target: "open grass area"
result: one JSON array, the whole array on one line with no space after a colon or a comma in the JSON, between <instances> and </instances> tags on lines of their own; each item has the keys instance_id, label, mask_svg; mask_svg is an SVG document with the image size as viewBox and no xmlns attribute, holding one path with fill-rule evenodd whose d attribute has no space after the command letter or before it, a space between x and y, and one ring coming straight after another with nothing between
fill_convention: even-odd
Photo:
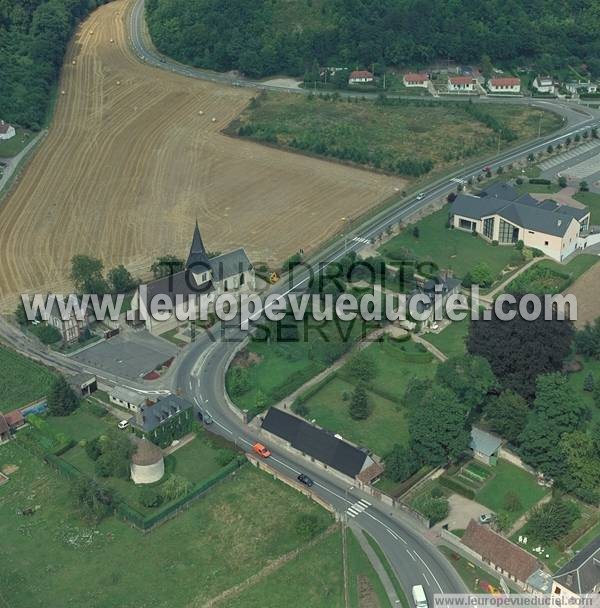
<instances>
[{"instance_id":1,"label":"open grass area","mask_svg":"<svg viewBox=\"0 0 600 608\"><path fill-rule=\"evenodd\" d=\"M522 262L516 262L516 248L508 246L493 246L482 239L462 230L446 228L450 206L445 207L425 217L415 224L419 231L419 237L415 238L412 225L403 230L400 234L381 246L379 250L389 263L393 265L404 258L406 250L412 252L419 262L432 262L437 268L451 270L457 277L463 277L479 263L484 262L488 265L495 280L499 278L503 270L511 263L521 266Z\"/></svg>"},{"instance_id":2,"label":"open grass area","mask_svg":"<svg viewBox=\"0 0 600 608\"><path fill-rule=\"evenodd\" d=\"M383 104L368 100L329 100L318 97L295 96L268 92L252 103L228 129L228 133L235 133L274 145L349 162L409 177L423 175L429 171L450 169L469 159L498 152L498 135L470 113L466 103L440 103L432 100L394 101ZM518 140L509 144L537 136L540 111L520 106L487 104L480 110L517 134ZM561 125L560 118L549 112L542 115L542 133L549 133ZM501 148L510 145L502 140ZM427 167L414 169L422 163Z\"/></svg>"},{"instance_id":3,"label":"open grass area","mask_svg":"<svg viewBox=\"0 0 600 608\"><path fill-rule=\"evenodd\" d=\"M572 197L587 206L591 212L590 225L600 225L600 194L592 192L578 192Z\"/></svg>"},{"instance_id":4,"label":"open grass area","mask_svg":"<svg viewBox=\"0 0 600 608\"><path fill-rule=\"evenodd\" d=\"M424 336L424 339L431 343L448 357L460 356L466 353L466 345L465 341L468 334L470 322L468 318L462 321L451 323L438 333L429 333Z\"/></svg>"},{"instance_id":5,"label":"open grass area","mask_svg":"<svg viewBox=\"0 0 600 608\"><path fill-rule=\"evenodd\" d=\"M548 493L550 489L538 485L535 478L526 471L500 458L497 465L492 468L494 474L476 494L475 500L495 512L505 511L504 500L506 495L513 492L518 495L522 507L515 511L509 512L510 520L513 522L526 512Z\"/></svg>"},{"instance_id":6,"label":"open grass area","mask_svg":"<svg viewBox=\"0 0 600 608\"><path fill-rule=\"evenodd\" d=\"M268 563L305 544L307 540L295 525L302 515L313 515L317 523L315 533L319 534L332 523L332 517L305 496L249 466L221 483L175 518L145 535L112 517L95 526L85 525L72 509L67 482L52 469L24 450L14 441L0 447L0 468L8 464L19 467L8 483L0 487L0 531L3 540L0 555L0 571L2 575L2 598L13 608L46 608L70 604L92 608L137 608L144 606L158 608L177 608L192 605L203 605L212 598L262 570ZM35 505L41 507L34 515L26 517L17 514L19 509ZM268 504L268 519L264 519L266 500ZM261 604L274 608L278 604Z\"/></svg>"},{"instance_id":7,"label":"open grass area","mask_svg":"<svg viewBox=\"0 0 600 608\"><path fill-rule=\"evenodd\" d=\"M0 411L4 412L9 411L45 397L54 379L53 373L43 366L35 363L19 354L0 345Z\"/></svg>"},{"instance_id":8,"label":"open grass area","mask_svg":"<svg viewBox=\"0 0 600 608\"><path fill-rule=\"evenodd\" d=\"M0 141L0 158L9 158L14 156L21 152L32 140L37 134L27 129L24 129L20 127L15 127L16 135L10 139Z\"/></svg>"},{"instance_id":9,"label":"open grass area","mask_svg":"<svg viewBox=\"0 0 600 608\"><path fill-rule=\"evenodd\" d=\"M352 442L369 448L381 456L385 455L395 443L408 443L408 433L405 408L400 403L407 385L411 378L432 378L435 372L436 362L430 358L422 362L406 361L404 357L416 347L413 342L401 343L387 341L380 343L373 343L362 352L374 361L377 372L367 392L370 408L370 416L365 420L353 420L348 413L350 398L357 381L351 374L347 365L341 368L337 374L306 399L303 403L308 409L307 419L314 419L318 425L340 434Z\"/></svg>"},{"instance_id":10,"label":"open grass area","mask_svg":"<svg viewBox=\"0 0 600 608\"><path fill-rule=\"evenodd\" d=\"M565 290L580 276L599 260L598 256L584 254L580 254L566 264L561 264L551 260L542 260L528 269L508 284L506 292L519 293L556 294Z\"/></svg>"},{"instance_id":11,"label":"open grass area","mask_svg":"<svg viewBox=\"0 0 600 608\"><path fill-rule=\"evenodd\" d=\"M297 336L291 341L258 339L251 340L248 346L234 360L227 373L227 388L232 399L237 406L254 414L286 397L312 378L324 370L345 352L351 348L354 342L370 332L370 329L360 322L346 323L340 321L319 323L310 321L296 323L298 330ZM247 389L240 394L232 389L231 378L235 366L243 367L248 378Z\"/></svg>"},{"instance_id":12,"label":"open grass area","mask_svg":"<svg viewBox=\"0 0 600 608\"><path fill-rule=\"evenodd\" d=\"M93 413L91 408L86 401L83 401L80 407L74 412L68 416L47 416L46 420L51 430L57 433L63 433L68 437L77 442L84 440L87 441L95 438L108 430L108 429L116 427L117 421L113 416L107 415L103 417L99 417Z\"/></svg>"}]
</instances>

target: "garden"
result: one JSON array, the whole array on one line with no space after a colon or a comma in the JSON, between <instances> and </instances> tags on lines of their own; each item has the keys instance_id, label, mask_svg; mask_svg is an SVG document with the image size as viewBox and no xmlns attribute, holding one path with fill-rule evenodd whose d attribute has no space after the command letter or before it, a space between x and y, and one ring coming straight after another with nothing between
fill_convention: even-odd
<instances>
[{"instance_id":1,"label":"garden","mask_svg":"<svg viewBox=\"0 0 600 608\"><path fill-rule=\"evenodd\" d=\"M335 373L331 374L328 378L299 397L293 405L295 411L322 427L340 434L351 442L367 447L380 456L387 454L395 443L408 444L408 433L405 409L401 401L410 378L433 378L436 368L436 361L422 346L409 340L401 342L387 336L383 341L371 344L354 357ZM350 412L353 396L361 382L365 382L366 418L354 418ZM371 377L365 379L365 360Z\"/></svg>"}]
</instances>

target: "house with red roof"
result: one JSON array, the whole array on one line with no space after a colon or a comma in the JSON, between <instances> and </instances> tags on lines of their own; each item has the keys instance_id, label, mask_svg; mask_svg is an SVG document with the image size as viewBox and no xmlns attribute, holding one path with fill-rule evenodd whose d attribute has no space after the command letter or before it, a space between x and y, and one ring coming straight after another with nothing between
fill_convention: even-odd
<instances>
[{"instance_id":1,"label":"house with red roof","mask_svg":"<svg viewBox=\"0 0 600 608\"><path fill-rule=\"evenodd\" d=\"M430 81L429 74L425 73L407 73L403 75L403 85L408 88L415 87L427 88Z\"/></svg>"},{"instance_id":2,"label":"house with red roof","mask_svg":"<svg viewBox=\"0 0 600 608\"><path fill-rule=\"evenodd\" d=\"M450 76L448 80L448 92L475 92L475 79L471 76Z\"/></svg>"},{"instance_id":3,"label":"house with red roof","mask_svg":"<svg viewBox=\"0 0 600 608\"><path fill-rule=\"evenodd\" d=\"M374 75L370 71L364 70L355 70L350 73L349 80L349 84L361 84L374 82Z\"/></svg>"},{"instance_id":4,"label":"house with red roof","mask_svg":"<svg viewBox=\"0 0 600 608\"><path fill-rule=\"evenodd\" d=\"M521 80L516 77L496 77L488 80L488 90L493 93L521 93Z\"/></svg>"}]
</instances>

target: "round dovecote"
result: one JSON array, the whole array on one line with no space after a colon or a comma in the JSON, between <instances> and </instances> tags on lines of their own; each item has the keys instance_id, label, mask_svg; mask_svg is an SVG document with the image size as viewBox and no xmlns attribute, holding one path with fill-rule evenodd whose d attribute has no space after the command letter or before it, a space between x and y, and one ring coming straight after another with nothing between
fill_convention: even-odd
<instances>
[{"instance_id":1,"label":"round dovecote","mask_svg":"<svg viewBox=\"0 0 600 608\"><path fill-rule=\"evenodd\" d=\"M135 484L150 484L158 481L164 476L164 461L161 449L145 438L136 441L137 449L132 457L131 468L131 477Z\"/></svg>"}]
</instances>

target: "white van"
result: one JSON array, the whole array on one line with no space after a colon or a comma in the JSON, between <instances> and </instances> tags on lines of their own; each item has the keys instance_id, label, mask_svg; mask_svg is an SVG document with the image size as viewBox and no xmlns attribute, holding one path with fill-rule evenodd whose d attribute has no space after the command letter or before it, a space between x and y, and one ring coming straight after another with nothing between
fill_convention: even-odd
<instances>
[{"instance_id":1,"label":"white van","mask_svg":"<svg viewBox=\"0 0 600 608\"><path fill-rule=\"evenodd\" d=\"M118 424L118 428L123 430L129 427L129 421L127 420L121 420Z\"/></svg>"},{"instance_id":2,"label":"white van","mask_svg":"<svg viewBox=\"0 0 600 608\"><path fill-rule=\"evenodd\" d=\"M422 586L421 585L417 585L412 587L412 594L414 602L416 608L428 608L428 604L426 595Z\"/></svg>"}]
</instances>

